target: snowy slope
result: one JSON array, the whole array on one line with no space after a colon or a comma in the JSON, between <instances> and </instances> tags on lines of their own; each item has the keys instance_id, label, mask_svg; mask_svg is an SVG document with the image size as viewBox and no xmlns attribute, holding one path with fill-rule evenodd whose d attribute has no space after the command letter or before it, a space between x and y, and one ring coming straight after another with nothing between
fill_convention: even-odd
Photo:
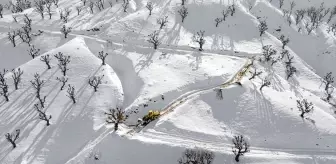
<instances>
[{"instance_id":1,"label":"snowy slope","mask_svg":"<svg viewBox=\"0 0 336 164\"><path fill-rule=\"evenodd\" d=\"M296 163L308 163L331 164L336 163L336 123L335 108L321 99L325 97L320 79L328 72L335 70L335 36L326 32L328 24L324 22L308 36L306 31L297 32L299 26L303 26L307 16L298 27L295 23L289 26L283 15L282 9L290 9L289 1L285 1L284 6L280 9L278 0L236 0L236 13L215 27L214 19L222 16L222 10L232 4L232 0L191 0L186 2L189 13L183 24L178 11L181 7L181 0L164 0L152 1L154 5L153 14L149 16L145 0L131 0L127 12L123 12L122 1L114 2L111 8L106 0L104 7L100 12L95 6L93 15L87 5L78 16L75 7L83 5L80 0L60 0L58 8L52 6L53 14L52 18L43 20L33 8L17 14L19 23L14 22L10 11L4 11L4 18L0 19L0 69L20 68L24 70L23 79L18 90L14 92L10 72L6 76L10 84L10 101L6 102L0 97L0 136L21 128L21 135L14 150L4 137L0 137L0 163L49 163L53 164L74 163L115 163L120 164L141 163L154 164L161 163L166 164L176 163L185 149L197 147L215 152L214 164L235 163L231 140L233 136L241 134L248 138L251 145L251 152L242 157L240 163L269 164ZM71 57L68 75L68 84L74 85L78 102L74 105L66 95L66 90L60 91L60 83L55 79L62 76L56 59L52 58L52 69L48 71L39 57L32 60L27 51L29 47L18 39L18 46L14 48L7 39L7 32L22 27L24 12L33 20L33 33L43 30L42 34L33 38L33 45L42 50L40 55L62 53ZM279 53L281 49L280 34L290 38L290 42L286 47L294 58L294 65L297 71L293 77L287 80L284 59L272 66L258 61L263 45L272 45ZM37 102L34 90L30 83L35 73L41 74L41 78L46 81L41 94L46 96L46 113L52 115L51 125L47 127L44 121L39 120L33 105ZM134 111L117 132L113 131L113 127L106 124L104 112L117 106L129 112ZM150 110L160 110L166 114L152 122L139 132L133 132L130 126L134 124ZM335 0L293 0L296 4L294 10L314 6L318 7L323 1L325 6L331 8L336 5ZM299 116L296 100L307 99L313 103L315 110L304 119ZM201 30L205 31L205 43L203 53L197 50L198 44L192 41L192 35ZM156 51L147 41L148 35L159 29L161 45ZM104 74L103 83L95 93L88 83L88 78ZM260 38L258 29L258 19L266 19L269 30ZM67 24L59 20L59 12L67 8L72 10ZM168 24L161 31L155 19L168 16ZM73 29L66 40L59 30L63 24ZM102 66L101 61L97 56L100 51L109 53L106 60L107 65ZM258 77L249 81L253 68L264 72ZM271 80L271 86L259 89L264 78ZM217 99L215 89L222 89L223 100ZM251 60L255 60L253 67L246 67ZM248 68L247 72L240 76L244 68ZM89 30L95 27L100 29L95 32ZM248 11L248 3L254 6ZM241 82L242 87L234 83ZM99 160L93 158L97 155Z\"/></svg>"}]
</instances>

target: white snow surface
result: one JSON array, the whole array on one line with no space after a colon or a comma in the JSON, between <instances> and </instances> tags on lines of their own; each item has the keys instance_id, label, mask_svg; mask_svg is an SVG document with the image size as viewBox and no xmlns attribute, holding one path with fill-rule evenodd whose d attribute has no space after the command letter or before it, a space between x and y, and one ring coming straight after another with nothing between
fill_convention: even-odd
<instances>
[{"instance_id":1,"label":"white snow surface","mask_svg":"<svg viewBox=\"0 0 336 164\"><path fill-rule=\"evenodd\" d=\"M304 27L304 23L287 25L282 9L290 9L289 1L285 1L284 6L280 9L278 0L236 0L236 13L215 28L214 18L222 16L221 11L234 2L230 0L189 0L185 3L189 13L183 24L179 13L181 0L162 0L152 1L154 5L153 13L150 17L146 8L147 0L131 0L127 12L123 12L122 1L112 1L112 7L105 1L105 8L100 11L95 7L93 15L87 5L78 16L75 7L83 5L80 0L60 0L58 8L52 6L53 14L51 20L47 14L43 20L33 8L27 9L22 13L13 14L5 9L3 18L0 18L0 69L20 69L24 71L18 91L14 89L11 71L5 75L9 85L9 102L0 96L0 163L7 164L21 163L26 164L105 164L109 163L120 164L142 163L151 164L176 164L186 148L202 148L215 153L214 164L227 164L236 163L232 151L232 136L243 134L251 144L251 151L242 156L239 163L258 164L336 164L336 108L321 99L325 97L320 79L328 72L336 70L335 47L335 35L326 31L328 24L324 22L308 36L305 30L297 32L299 27ZM293 77L287 80L284 60L272 66L258 61L263 45L271 45L280 53L282 44L278 39L282 33L291 40L286 47L294 57L294 65L297 71ZM42 34L33 37L32 45L40 49L40 55L33 60L27 53L28 45L17 38L17 46L13 47L7 38L7 32L23 26L23 14L27 14L32 20L33 33L43 30ZM50 126L46 126L46 122L40 120L33 104L38 102L31 81L37 72L45 82L42 88L41 95L46 97L45 113L52 116ZM125 124L121 124L118 131L113 131L113 125L107 125L105 112L114 107L122 107L126 112L137 111L129 116ZM134 124L150 110L163 110L173 109L158 119L152 122L139 132L128 134L132 127L126 126ZM69 79L64 90L60 90L61 84L56 78L63 75L54 56L59 51L71 59L66 77ZM160 28L155 19L168 16L168 25L161 29L159 37L162 43L156 51L147 41L148 35ZM335 0L293 0L296 4L294 10L320 5L323 1L325 6L331 8L336 5ZM314 111L302 119L295 100L306 99L314 104ZM254 65L241 80L242 87L236 84L222 85L233 79L246 64L254 58ZM198 45L190 38L200 30L205 30L205 43L203 52L197 50ZM14 149L3 135L21 129L20 136ZM105 75L96 93L88 83L91 77ZM269 28L263 36L259 37L258 18L266 19ZM59 20L59 12L67 7L72 10L67 24ZM76 105L67 96L68 84L75 87ZM62 25L72 26L72 31L66 39L59 30ZM52 68L48 70L40 58L44 55L50 55ZM106 65L102 64L97 54L101 51L107 52ZM263 73L258 77L249 81L250 73L255 68ZM271 81L271 86L259 90L262 82L266 78ZM223 100L217 99L215 89L222 88ZM87 30L95 27L100 29L95 32ZM254 7L249 11L248 7L250 1ZM14 22L13 15L17 17L18 22ZM309 19L304 17L303 23ZM282 31L276 31L280 26Z\"/></svg>"}]
</instances>

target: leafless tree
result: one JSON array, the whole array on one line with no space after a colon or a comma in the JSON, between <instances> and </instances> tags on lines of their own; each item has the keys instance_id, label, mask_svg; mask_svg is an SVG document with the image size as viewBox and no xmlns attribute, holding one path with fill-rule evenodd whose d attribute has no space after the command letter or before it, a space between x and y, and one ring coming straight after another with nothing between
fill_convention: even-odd
<instances>
[{"instance_id":1,"label":"leafless tree","mask_svg":"<svg viewBox=\"0 0 336 164\"><path fill-rule=\"evenodd\" d=\"M290 16L292 14L293 10L296 5L297 4L293 1L291 1L290 4Z\"/></svg>"},{"instance_id":2,"label":"leafless tree","mask_svg":"<svg viewBox=\"0 0 336 164\"><path fill-rule=\"evenodd\" d=\"M235 161L238 162L239 162L239 157L244 155L246 153L250 151L249 147L250 147L249 143L247 141L244 137L243 135L237 135L239 136L234 136L234 139L233 137L232 141L234 145L232 148L232 151L235 155Z\"/></svg>"},{"instance_id":3,"label":"leafless tree","mask_svg":"<svg viewBox=\"0 0 336 164\"><path fill-rule=\"evenodd\" d=\"M248 0L250 1L247 1L247 3L249 11L253 8L254 4L252 0Z\"/></svg>"},{"instance_id":4,"label":"leafless tree","mask_svg":"<svg viewBox=\"0 0 336 164\"><path fill-rule=\"evenodd\" d=\"M114 130L117 131L120 123L123 123L128 117L128 116L124 110L119 107L114 108L116 109L112 108L114 109L109 109L109 111L107 112L105 112L106 117L107 115L106 123L110 124L114 124Z\"/></svg>"},{"instance_id":5,"label":"leafless tree","mask_svg":"<svg viewBox=\"0 0 336 164\"><path fill-rule=\"evenodd\" d=\"M46 121L47 124L45 125L49 126L50 124L50 120L52 117L51 115L47 116L44 110L43 112L41 108L42 108L44 107L40 107L39 104L34 104L34 107L36 111L37 111L39 115L39 119L44 120L42 121Z\"/></svg>"},{"instance_id":6,"label":"leafless tree","mask_svg":"<svg viewBox=\"0 0 336 164\"><path fill-rule=\"evenodd\" d=\"M154 6L152 2L147 2L146 8L149 10L149 15L153 14L152 13L153 8L154 10Z\"/></svg>"},{"instance_id":7,"label":"leafless tree","mask_svg":"<svg viewBox=\"0 0 336 164\"><path fill-rule=\"evenodd\" d=\"M43 62L47 65L47 69L51 69L50 63L51 59L49 55L43 55L45 56L41 56L40 60Z\"/></svg>"},{"instance_id":8,"label":"leafless tree","mask_svg":"<svg viewBox=\"0 0 336 164\"><path fill-rule=\"evenodd\" d=\"M275 49L273 49L271 45L266 45L262 47L263 51L262 53L264 60L265 61L267 62L275 60L275 59L274 55L275 56L277 52Z\"/></svg>"},{"instance_id":9,"label":"leafless tree","mask_svg":"<svg viewBox=\"0 0 336 164\"><path fill-rule=\"evenodd\" d=\"M230 13L230 10L228 9L224 9L222 12L223 18L223 20L224 22L229 15Z\"/></svg>"},{"instance_id":10,"label":"leafless tree","mask_svg":"<svg viewBox=\"0 0 336 164\"><path fill-rule=\"evenodd\" d=\"M262 80L262 84L261 85L260 90L261 92L263 88L266 87L270 86L271 84L271 82L265 78L265 79Z\"/></svg>"},{"instance_id":11,"label":"leafless tree","mask_svg":"<svg viewBox=\"0 0 336 164\"><path fill-rule=\"evenodd\" d=\"M42 19L44 19L44 12L45 8L44 5L45 1L43 0L35 0L34 3L35 3L35 7L37 11L41 16Z\"/></svg>"},{"instance_id":12,"label":"leafless tree","mask_svg":"<svg viewBox=\"0 0 336 164\"><path fill-rule=\"evenodd\" d=\"M185 2L188 0L181 0L182 4L180 5L185 5Z\"/></svg>"},{"instance_id":13,"label":"leafless tree","mask_svg":"<svg viewBox=\"0 0 336 164\"><path fill-rule=\"evenodd\" d=\"M62 85L60 89L61 90L63 90L65 86L67 81L68 81L68 78L67 78L63 76L60 78L58 77L55 79L62 83Z\"/></svg>"},{"instance_id":14,"label":"leafless tree","mask_svg":"<svg viewBox=\"0 0 336 164\"><path fill-rule=\"evenodd\" d=\"M12 134L9 133L5 134L5 139L6 137L7 141L11 143L13 148L16 148L16 142L18 138L19 140L20 130L18 129L14 132L16 133L10 133Z\"/></svg>"},{"instance_id":15,"label":"leafless tree","mask_svg":"<svg viewBox=\"0 0 336 164\"><path fill-rule=\"evenodd\" d=\"M217 18L215 19L216 25L217 28L219 24L220 23L224 20L221 18Z\"/></svg>"},{"instance_id":16,"label":"leafless tree","mask_svg":"<svg viewBox=\"0 0 336 164\"><path fill-rule=\"evenodd\" d=\"M287 80L294 75L295 72L297 71L296 68L291 65L287 66L286 67L286 73L287 77L286 78Z\"/></svg>"},{"instance_id":17,"label":"leafless tree","mask_svg":"<svg viewBox=\"0 0 336 164\"><path fill-rule=\"evenodd\" d=\"M17 70L13 69L12 72L12 78L14 83L15 89L16 90L18 90L18 86L21 81L21 77L23 73L23 72L19 67Z\"/></svg>"},{"instance_id":18,"label":"leafless tree","mask_svg":"<svg viewBox=\"0 0 336 164\"><path fill-rule=\"evenodd\" d=\"M93 14L93 10L94 4L92 1L90 1L89 6L91 14Z\"/></svg>"},{"instance_id":19,"label":"leafless tree","mask_svg":"<svg viewBox=\"0 0 336 164\"><path fill-rule=\"evenodd\" d=\"M65 8L64 11L61 11L60 14L61 21L62 19L64 23L67 23L71 12L71 9L67 8Z\"/></svg>"},{"instance_id":20,"label":"leafless tree","mask_svg":"<svg viewBox=\"0 0 336 164\"><path fill-rule=\"evenodd\" d=\"M257 70L255 67L253 72L251 71L249 72L253 75L248 79L251 80L258 76L262 74L262 71L257 71Z\"/></svg>"},{"instance_id":21,"label":"leafless tree","mask_svg":"<svg viewBox=\"0 0 336 164\"><path fill-rule=\"evenodd\" d=\"M9 30L8 34L8 38L11 42L13 45L13 47L16 47L16 39L15 39L18 34L16 30L13 30L11 33Z\"/></svg>"},{"instance_id":22,"label":"leafless tree","mask_svg":"<svg viewBox=\"0 0 336 164\"><path fill-rule=\"evenodd\" d=\"M51 0L47 0L49 1L46 1L45 7L46 5L47 12L49 16L49 18L50 20L52 16L52 12L51 8L52 4L53 4Z\"/></svg>"},{"instance_id":23,"label":"leafless tree","mask_svg":"<svg viewBox=\"0 0 336 164\"><path fill-rule=\"evenodd\" d=\"M186 149L183 154L183 155L178 161L179 164L211 164L213 161L215 157L215 154L212 152L205 150L197 148L198 149L192 150L194 149Z\"/></svg>"},{"instance_id":24,"label":"leafless tree","mask_svg":"<svg viewBox=\"0 0 336 164\"><path fill-rule=\"evenodd\" d=\"M3 6L4 5L0 4L0 18L3 18Z\"/></svg>"},{"instance_id":25,"label":"leafless tree","mask_svg":"<svg viewBox=\"0 0 336 164\"><path fill-rule=\"evenodd\" d=\"M76 7L77 13L77 15L79 15L83 8L82 6L78 6Z\"/></svg>"},{"instance_id":26,"label":"leafless tree","mask_svg":"<svg viewBox=\"0 0 336 164\"><path fill-rule=\"evenodd\" d=\"M127 12L128 4L129 6L129 1L127 0L122 4L122 6L124 10L124 12Z\"/></svg>"},{"instance_id":27,"label":"leafless tree","mask_svg":"<svg viewBox=\"0 0 336 164\"><path fill-rule=\"evenodd\" d=\"M8 85L6 80L5 75L8 71L9 70L4 69L3 72L0 72L0 90L1 88L0 93L0 95L2 95L8 103L9 99L8 90Z\"/></svg>"},{"instance_id":28,"label":"leafless tree","mask_svg":"<svg viewBox=\"0 0 336 164\"><path fill-rule=\"evenodd\" d=\"M52 0L52 1L57 8L58 8L58 6L59 0Z\"/></svg>"},{"instance_id":29,"label":"leafless tree","mask_svg":"<svg viewBox=\"0 0 336 164\"><path fill-rule=\"evenodd\" d=\"M24 14L24 19L23 20L25 24L25 25L29 30L30 31L31 31L31 27L32 19L29 18L27 14Z\"/></svg>"},{"instance_id":30,"label":"leafless tree","mask_svg":"<svg viewBox=\"0 0 336 164\"><path fill-rule=\"evenodd\" d=\"M22 27L22 30L20 29L17 30L17 34L22 41L23 42L28 44L29 47L31 44L32 38L31 29L30 27L25 25L25 26Z\"/></svg>"},{"instance_id":31,"label":"leafless tree","mask_svg":"<svg viewBox=\"0 0 336 164\"><path fill-rule=\"evenodd\" d=\"M100 12L103 8L104 10L104 5L102 0L98 0L95 2L95 6L99 9Z\"/></svg>"},{"instance_id":32,"label":"leafless tree","mask_svg":"<svg viewBox=\"0 0 336 164\"><path fill-rule=\"evenodd\" d=\"M18 22L17 19L18 16L14 15L12 15L12 17L15 23L16 22L17 23Z\"/></svg>"},{"instance_id":33,"label":"leafless tree","mask_svg":"<svg viewBox=\"0 0 336 164\"><path fill-rule=\"evenodd\" d=\"M97 90L99 86L102 82L102 77L103 79L104 75L100 76L95 76L88 80L90 81L88 82L90 86L92 86L94 88L94 92L97 92Z\"/></svg>"},{"instance_id":34,"label":"leafless tree","mask_svg":"<svg viewBox=\"0 0 336 164\"><path fill-rule=\"evenodd\" d=\"M71 27L67 27L64 25L63 25L60 31L63 33L65 38L67 38L67 36L71 31Z\"/></svg>"},{"instance_id":35,"label":"leafless tree","mask_svg":"<svg viewBox=\"0 0 336 164\"><path fill-rule=\"evenodd\" d=\"M329 101L332 96L331 97L332 92L333 94L334 88L332 85L334 82L334 77L332 77L332 72L330 72L325 75L327 76L324 76L322 80L322 85L323 83L325 87L324 88L325 92L327 96L327 101Z\"/></svg>"},{"instance_id":36,"label":"leafless tree","mask_svg":"<svg viewBox=\"0 0 336 164\"><path fill-rule=\"evenodd\" d=\"M100 51L98 56L102 61L102 65L103 65L107 64L105 62L105 60L108 55L108 53L103 54L105 53L102 51Z\"/></svg>"},{"instance_id":37,"label":"leafless tree","mask_svg":"<svg viewBox=\"0 0 336 164\"><path fill-rule=\"evenodd\" d=\"M182 19L182 23L183 23L188 14L188 10L185 6L181 6L183 7L179 9L178 12L180 15Z\"/></svg>"},{"instance_id":38,"label":"leafless tree","mask_svg":"<svg viewBox=\"0 0 336 164\"><path fill-rule=\"evenodd\" d=\"M294 12L296 25L298 25L302 20L303 19L306 12L306 10L304 9L299 9L301 10L296 10L295 14Z\"/></svg>"},{"instance_id":39,"label":"leafless tree","mask_svg":"<svg viewBox=\"0 0 336 164\"><path fill-rule=\"evenodd\" d=\"M331 11L329 17L327 21L327 23L331 23L330 22L332 19L336 14L336 6L334 6Z\"/></svg>"},{"instance_id":40,"label":"leafless tree","mask_svg":"<svg viewBox=\"0 0 336 164\"><path fill-rule=\"evenodd\" d=\"M290 41L289 38L285 38L285 36L283 35L280 36L280 40L282 43L282 49L286 48L285 47L289 42Z\"/></svg>"},{"instance_id":41,"label":"leafless tree","mask_svg":"<svg viewBox=\"0 0 336 164\"><path fill-rule=\"evenodd\" d=\"M72 100L75 105L76 102L75 93L75 89L73 85L72 87L69 83L67 93L67 97L68 97Z\"/></svg>"},{"instance_id":42,"label":"leafless tree","mask_svg":"<svg viewBox=\"0 0 336 164\"><path fill-rule=\"evenodd\" d=\"M265 32L266 30L267 32L268 28L268 27L266 23L266 20L261 20L259 26L258 24L258 28L260 33L260 38Z\"/></svg>"},{"instance_id":43,"label":"leafless tree","mask_svg":"<svg viewBox=\"0 0 336 164\"><path fill-rule=\"evenodd\" d=\"M305 21L305 28L308 34L309 36L314 29L315 29L314 24L311 23L307 21L306 23Z\"/></svg>"},{"instance_id":44,"label":"leafless tree","mask_svg":"<svg viewBox=\"0 0 336 164\"><path fill-rule=\"evenodd\" d=\"M205 31L200 30L200 31L196 33L196 36L194 33L193 39L192 37L193 42L197 42L199 45L199 51L203 51L203 45L205 44L206 40L204 39L204 35Z\"/></svg>"},{"instance_id":45,"label":"leafless tree","mask_svg":"<svg viewBox=\"0 0 336 164\"><path fill-rule=\"evenodd\" d=\"M164 16L166 17L158 18L157 20L157 24L161 25L160 26L160 30L161 29L165 26L167 25L168 21L168 16Z\"/></svg>"},{"instance_id":46,"label":"leafless tree","mask_svg":"<svg viewBox=\"0 0 336 164\"><path fill-rule=\"evenodd\" d=\"M302 99L304 100L299 101L301 100L297 100L297 107L301 113L300 115L303 119L304 117L305 114L313 112L314 108L314 107L312 103L313 102L308 102L308 100L306 99Z\"/></svg>"},{"instance_id":47,"label":"leafless tree","mask_svg":"<svg viewBox=\"0 0 336 164\"><path fill-rule=\"evenodd\" d=\"M279 0L279 5L280 9L281 9L284 3L284 0Z\"/></svg>"},{"instance_id":48,"label":"leafless tree","mask_svg":"<svg viewBox=\"0 0 336 164\"><path fill-rule=\"evenodd\" d=\"M66 76L66 73L68 69L69 71L68 66L69 62L70 64L70 56L66 56L62 54L64 53L59 52L53 56L55 56L55 58L57 58L59 62L58 65L61 70L63 74L63 76Z\"/></svg>"},{"instance_id":49,"label":"leafless tree","mask_svg":"<svg viewBox=\"0 0 336 164\"><path fill-rule=\"evenodd\" d=\"M113 1L112 0L108 2L111 8L113 7Z\"/></svg>"},{"instance_id":50,"label":"leafless tree","mask_svg":"<svg viewBox=\"0 0 336 164\"><path fill-rule=\"evenodd\" d=\"M40 94L41 92L42 87L45 83L45 81L40 79L40 76L37 72L34 76L34 80L32 80L30 81L33 87L35 88L36 92L36 96L40 102L40 104L42 107L43 109L44 107L44 105L46 97L45 95L43 99Z\"/></svg>"},{"instance_id":51,"label":"leafless tree","mask_svg":"<svg viewBox=\"0 0 336 164\"><path fill-rule=\"evenodd\" d=\"M231 16L233 16L236 10L235 4L234 3L228 7L228 9L230 12Z\"/></svg>"},{"instance_id":52,"label":"leafless tree","mask_svg":"<svg viewBox=\"0 0 336 164\"><path fill-rule=\"evenodd\" d=\"M39 56L40 52L40 49L36 49L34 45L30 47L29 50L27 50L30 56L32 56L33 59L38 56Z\"/></svg>"},{"instance_id":53,"label":"leafless tree","mask_svg":"<svg viewBox=\"0 0 336 164\"><path fill-rule=\"evenodd\" d=\"M282 49L282 51L280 53L281 56L280 57L281 60L290 53L289 52L289 51L285 49Z\"/></svg>"},{"instance_id":54,"label":"leafless tree","mask_svg":"<svg viewBox=\"0 0 336 164\"><path fill-rule=\"evenodd\" d=\"M161 43L159 40L159 32L158 31L154 31L152 34L148 35L149 37L148 41L147 39L148 42L153 44L154 48L154 49L158 49L157 48Z\"/></svg>"}]
</instances>

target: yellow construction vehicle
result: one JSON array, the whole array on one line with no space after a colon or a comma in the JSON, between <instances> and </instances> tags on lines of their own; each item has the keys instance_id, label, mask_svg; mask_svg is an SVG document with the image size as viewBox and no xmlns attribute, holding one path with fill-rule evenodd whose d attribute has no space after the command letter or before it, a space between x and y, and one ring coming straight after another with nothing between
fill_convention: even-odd
<instances>
[{"instance_id":1,"label":"yellow construction vehicle","mask_svg":"<svg viewBox=\"0 0 336 164\"><path fill-rule=\"evenodd\" d=\"M142 119L142 125L144 126L151 122L152 121L156 119L160 116L160 111L156 111L150 110L147 115L145 115Z\"/></svg>"}]
</instances>

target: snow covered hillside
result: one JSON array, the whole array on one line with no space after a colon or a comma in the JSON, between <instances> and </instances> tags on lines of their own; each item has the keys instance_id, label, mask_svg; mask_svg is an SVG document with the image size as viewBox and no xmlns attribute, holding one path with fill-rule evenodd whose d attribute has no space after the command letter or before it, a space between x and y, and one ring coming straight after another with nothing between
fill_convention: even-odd
<instances>
[{"instance_id":1,"label":"snow covered hillside","mask_svg":"<svg viewBox=\"0 0 336 164\"><path fill-rule=\"evenodd\" d=\"M157 164L188 163L188 152L205 152L212 164L250 163L285 164L332 164L336 163L336 102L333 79L336 59L336 1L332 0L154 0L123 0L116 1L88 0L16 0L11 3L0 0L0 137L0 163L44 164L101 163L131 164L136 163ZM239 146L234 147L234 141L241 141L242 150L238 150Z\"/></svg>"}]
</instances>

